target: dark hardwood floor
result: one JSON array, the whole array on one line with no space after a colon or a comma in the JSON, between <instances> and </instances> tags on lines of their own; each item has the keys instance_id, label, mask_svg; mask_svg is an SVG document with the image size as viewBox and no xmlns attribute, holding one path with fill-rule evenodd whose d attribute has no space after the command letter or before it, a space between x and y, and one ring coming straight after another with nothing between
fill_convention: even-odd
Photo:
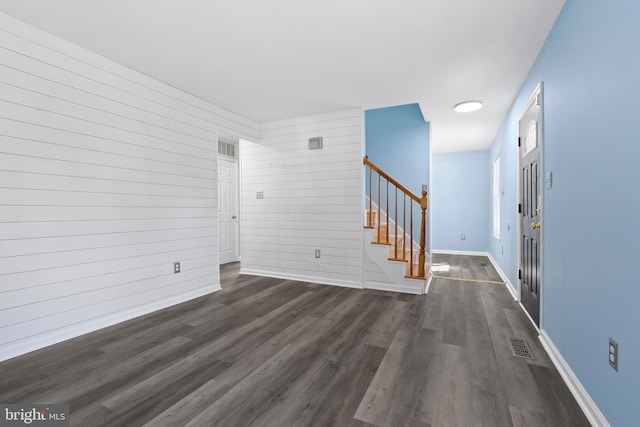
<instances>
[{"instance_id":1,"label":"dark hardwood floor","mask_svg":"<svg viewBox=\"0 0 640 427\"><path fill-rule=\"evenodd\" d=\"M107 328L0 364L0 403L69 403L72 426L400 426L462 427L585 426L589 424L538 342L535 331L503 285L436 279L428 296L420 296L326 286L283 280L239 275L237 263L221 267L223 291ZM499 277L485 257L442 256L433 261L450 265L450 270L436 275L499 281ZM508 337L526 339L536 360L513 357L508 345Z\"/></svg>"}]
</instances>

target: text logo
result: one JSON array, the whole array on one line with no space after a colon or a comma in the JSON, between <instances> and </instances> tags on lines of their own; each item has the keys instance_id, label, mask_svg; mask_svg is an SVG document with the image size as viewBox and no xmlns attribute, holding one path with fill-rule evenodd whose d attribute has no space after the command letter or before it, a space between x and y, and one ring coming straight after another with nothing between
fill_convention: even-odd
<instances>
[{"instance_id":1,"label":"text logo","mask_svg":"<svg viewBox=\"0 0 640 427\"><path fill-rule=\"evenodd\" d=\"M0 427L30 426L45 427L69 427L69 405L20 404L0 404Z\"/></svg>"}]
</instances>

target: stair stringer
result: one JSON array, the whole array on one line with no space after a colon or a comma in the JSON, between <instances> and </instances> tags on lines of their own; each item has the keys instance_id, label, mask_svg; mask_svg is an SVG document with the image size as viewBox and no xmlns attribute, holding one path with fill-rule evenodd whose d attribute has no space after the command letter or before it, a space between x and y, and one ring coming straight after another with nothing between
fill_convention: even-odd
<instances>
[{"instance_id":1,"label":"stair stringer","mask_svg":"<svg viewBox=\"0 0 640 427\"><path fill-rule=\"evenodd\" d=\"M403 261L395 261L389 260L389 245L371 243L374 238L373 234L374 230L365 228L363 233L365 253L393 283L383 283L365 280L364 287L369 289L373 289L414 294L425 294L431 278L430 270L427 280L415 279L409 279L405 277L407 269L407 263Z\"/></svg>"}]
</instances>

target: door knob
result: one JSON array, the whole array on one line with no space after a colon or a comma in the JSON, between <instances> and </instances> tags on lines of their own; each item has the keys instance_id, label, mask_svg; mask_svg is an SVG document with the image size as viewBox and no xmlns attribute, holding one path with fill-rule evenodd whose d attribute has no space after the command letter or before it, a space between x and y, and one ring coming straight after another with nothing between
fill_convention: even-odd
<instances>
[{"instance_id":1,"label":"door knob","mask_svg":"<svg viewBox=\"0 0 640 427\"><path fill-rule=\"evenodd\" d=\"M542 228L541 227L541 223L532 223L531 226L532 231L533 230Z\"/></svg>"},{"instance_id":2,"label":"door knob","mask_svg":"<svg viewBox=\"0 0 640 427\"><path fill-rule=\"evenodd\" d=\"M232 219L236 219L238 217L234 215L233 217L232 215Z\"/></svg>"}]
</instances>

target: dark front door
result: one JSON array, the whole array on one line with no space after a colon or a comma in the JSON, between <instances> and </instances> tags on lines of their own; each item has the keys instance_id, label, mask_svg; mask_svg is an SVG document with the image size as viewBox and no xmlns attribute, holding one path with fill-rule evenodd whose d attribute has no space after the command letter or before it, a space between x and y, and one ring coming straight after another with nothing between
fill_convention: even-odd
<instances>
[{"instance_id":1,"label":"dark front door","mask_svg":"<svg viewBox=\"0 0 640 427\"><path fill-rule=\"evenodd\" d=\"M541 229L541 172L540 168L541 118L541 93L537 92L529 106L519 122L519 132L520 142L519 155L520 159L521 221L520 252L521 302L535 323L539 326L540 312L541 261L540 257L541 247L540 243Z\"/></svg>"}]
</instances>

